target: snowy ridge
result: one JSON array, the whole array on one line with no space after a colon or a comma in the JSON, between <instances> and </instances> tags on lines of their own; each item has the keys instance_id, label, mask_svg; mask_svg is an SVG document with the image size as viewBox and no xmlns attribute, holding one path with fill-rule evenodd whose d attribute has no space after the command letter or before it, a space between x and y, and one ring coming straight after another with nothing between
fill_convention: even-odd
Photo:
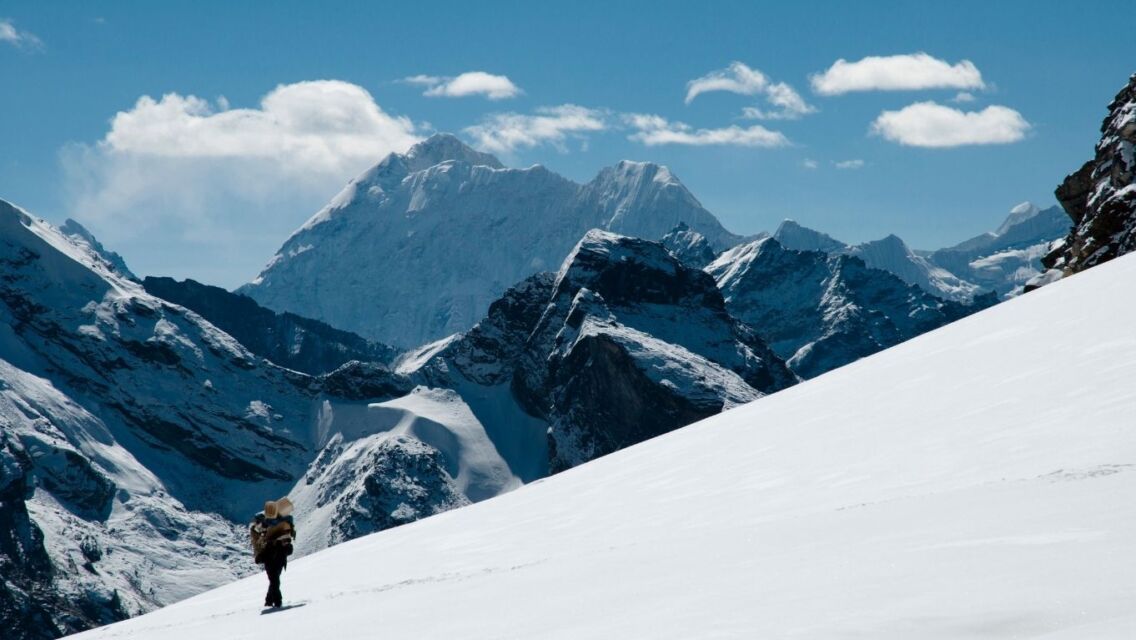
<instances>
[{"instance_id":1,"label":"snowy ridge","mask_svg":"<svg viewBox=\"0 0 1136 640\"><path fill-rule=\"evenodd\" d=\"M1128 293L1136 283L1136 258L1126 257L1013 300L803 384L486 502L347 543L292 563L284 581L285 601L304 605L267 616L257 615L265 579L252 577L145 616L89 632L81 638L192 638L284 634L303 637L324 634L332 623L341 639L373 637L377 618L386 638L835 637L889 638L1031 637L1061 640L1090 637L1128 638L1136 629L1136 580L1129 569L1136 494L1136 447L1130 430L1136 375L1136 306ZM422 616L424 602L447 615Z\"/></svg>"},{"instance_id":2,"label":"snowy ridge","mask_svg":"<svg viewBox=\"0 0 1136 640\"><path fill-rule=\"evenodd\" d=\"M906 283L888 271L868 267L859 257L815 251L796 251L784 248L775 238L767 238L735 247L721 255L705 269L714 278L725 299L726 309L760 333L797 374L808 379L943 325L995 302L988 296L968 305L937 298L919 287Z\"/></svg>"}]
</instances>

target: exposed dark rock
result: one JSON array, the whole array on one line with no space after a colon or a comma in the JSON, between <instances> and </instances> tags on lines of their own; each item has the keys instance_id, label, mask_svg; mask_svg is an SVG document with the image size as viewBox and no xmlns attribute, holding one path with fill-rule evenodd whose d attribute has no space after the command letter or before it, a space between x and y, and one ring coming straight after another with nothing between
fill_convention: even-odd
<instances>
[{"instance_id":1,"label":"exposed dark rock","mask_svg":"<svg viewBox=\"0 0 1136 640\"><path fill-rule=\"evenodd\" d=\"M1109 105L1109 112L1101 126L1102 136L1096 147L1095 157L1065 179L1054 193L1075 225L1068 235L1043 261L1050 270L1027 285L1027 290L1044 284L1062 276L1076 273L1136 250L1136 73Z\"/></svg>"},{"instance_id":2,"label":"exposed dark rock","mask_svg":"<svg viewBox=\"0 0 1136 640\"><path fill-rule=\"evenodd\" d=\"M661 239L661 243L677 258L685 264L696 269L701 269L713 261L717 254L710 242L701 234L691 229L684 221L676 226Z\"/></svg>"},{"instance_id":3,"label":"exposed dark rock","mask_svg":"<svg viewBox=\"0 0 1136 640\"><path fill-rule=\"evenodd\" d=\"M260 306L252 298L187 279L181 282L165 277L146 277L142 283L149 293L192 310L236 339L251 352L281 366L314 375L330 372L353 360L389 363L397 353L393 348L332 327L322 322L301 317L291 313L278 313Z\"/></svg>"}]
</instances>

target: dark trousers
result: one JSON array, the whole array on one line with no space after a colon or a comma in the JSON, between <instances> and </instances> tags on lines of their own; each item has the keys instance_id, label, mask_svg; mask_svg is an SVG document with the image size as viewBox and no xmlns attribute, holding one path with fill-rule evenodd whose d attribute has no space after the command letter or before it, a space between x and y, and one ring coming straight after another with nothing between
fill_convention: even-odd
<instances>
[{"instance_id":1,"label":"dark trousers","mask_svg":"<svg viewBox=\"0 0 1136 640\"><path fill-rule=\"evenodd\" d=\"M286 567L287 557L283 554L273 550L265 553L264 565L269 581L269 587L266 596L265 605L278 607L282 605L282 595L280 589L280 577L282 570Z\"/></svg>"}]
</instances>

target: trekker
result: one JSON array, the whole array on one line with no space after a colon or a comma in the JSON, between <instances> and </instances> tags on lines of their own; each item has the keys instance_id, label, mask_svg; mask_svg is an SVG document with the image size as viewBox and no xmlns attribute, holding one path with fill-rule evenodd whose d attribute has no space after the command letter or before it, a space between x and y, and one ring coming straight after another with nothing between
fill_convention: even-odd
<instances>
[{"instance_id":1,"label":"trekker","mask_svg":"<svg viewBox=\"0 0 1136 640\"><path fill-rule=\"evenodd\" d=\"M263 564L269 580L269 586L265 601L265 607L282 607L282 595L280 589L280 574L287 566L287 557L293 553L292 543L295 537L295 530L293 520L291 516L292 504L286 497L276 501L266 501L263 512L257 514L250 528L250 537L255 554L254 559L257 564Z\"/></svg>"}]
</instances>

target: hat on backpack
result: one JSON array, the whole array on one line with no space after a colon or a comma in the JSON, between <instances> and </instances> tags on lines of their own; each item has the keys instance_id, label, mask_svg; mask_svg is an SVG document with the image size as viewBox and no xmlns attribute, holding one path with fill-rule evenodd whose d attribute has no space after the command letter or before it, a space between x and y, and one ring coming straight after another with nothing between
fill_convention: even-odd
<instances>
[{"instance_id":1,"label":"hat on backpack","mask_svg":"<svg viewBox=\"0 0 1136 640\"><path fill-rule=\"evenodd\" d=\"M279 499L275 502L277 512L280 517L285 517L291 515L293 511L293 503L286 497Z\"/></svg>"},{"instance_id":2,"label":"hat on backpack","mask_svg":"<svg viewBox=\"0 0 1136 640\"><path fill-rule=\"evenodd\" d=\"M265 517L269 519L275 519L278 515L278 504L274 501L266 501L264 505L264 511Z\"/></svg>"}]
</instances>

